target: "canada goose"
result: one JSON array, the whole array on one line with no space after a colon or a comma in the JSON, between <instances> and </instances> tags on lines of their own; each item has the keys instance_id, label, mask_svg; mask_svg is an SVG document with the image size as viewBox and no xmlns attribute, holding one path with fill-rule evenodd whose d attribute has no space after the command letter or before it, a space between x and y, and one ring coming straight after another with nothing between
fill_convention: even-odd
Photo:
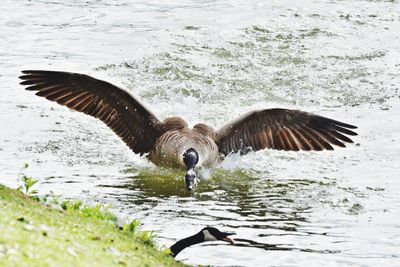
<instances>
[{"instance_id":1,"label":"canada goose","mask_svg":"<svg viewBox=\"0 0 400 267\"><path fill-rule=\"evenodd\" d=\"M228 237L229 235L233 235L236 233L230 232L222 232L217 229L213 227L206 227L201 230L201 231L194 235L180 240L170 247L171 252L173 257L176 257L177 254L184 249L192 245L197 244L208 241L217 241L219 240L228 242L232 244L234 244L234 240Z\"/></svg>"},{"instance_id":2,"label":"canada goose","mask_svg":"<svg viewBox=\"0 0 400 267\"><path fill-rule=\"evenodd\" d=\"M147 158L154 163L161 166L180 167L186 170L185 179L186 187L191 191L197 182L195 166L212 166L229 154L239 152L243 154L250 150L256 151L267 148L271 149L296 151L303 150L308 151L333 150L331 144L341 147L345 147L344 142L353 143L346 135L354 136L358 134L348 129L355 129L355 126L303 111L277 108L252 111L227 124L218 130L202 123L196 124L191 130L181 117L169 117L162 122L133 96L126 91L105 81L99 80L83 74L53 71L33 70L25 70L20 78L22 85L27 85L26 90L37 91L36 95L41 96L77 111L83 112L101 120L117 134L130 148L133 152L141 155L148 153Z\"/></svg>"}]
</instances>

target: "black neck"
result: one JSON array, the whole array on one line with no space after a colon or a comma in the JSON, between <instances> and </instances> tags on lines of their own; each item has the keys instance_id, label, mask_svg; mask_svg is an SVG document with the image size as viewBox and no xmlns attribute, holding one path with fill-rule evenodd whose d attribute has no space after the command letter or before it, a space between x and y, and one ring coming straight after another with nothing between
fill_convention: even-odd
<instances>
[{"instance_id":1,"label":"black neck","mask_svg":"<svg viewBox=\"0 0 400 267\"><path fill-rule=\"evenodd\" d=\"M183 161L186 166L187 170L194 169L195 166L198 162L199 158L198 154L196 150L192 148L189 148L183 155Z\"/></svg>"},{"instance_id":2,"label":"black neck","mask_svg":"<svg viewBox=\"0 0 400 267\"><path fill-rule=\"evenodd\" d=\"M204 242L204 237L202 233L200 232L195 235L188 237L184 239L180 240L170 247L173 257L174 257L180 252L184 249L192 245Z\"/></svg>"}]
</instances>

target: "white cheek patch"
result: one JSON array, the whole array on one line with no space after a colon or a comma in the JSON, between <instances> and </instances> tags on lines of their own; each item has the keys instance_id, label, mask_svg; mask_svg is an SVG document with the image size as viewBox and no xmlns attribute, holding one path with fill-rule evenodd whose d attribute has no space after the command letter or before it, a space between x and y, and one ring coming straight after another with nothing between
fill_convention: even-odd
<instances>
[{"instance_id":1,"label":"white cheek patch","mask_svg":"<svg viewBox=\"0 0 400 267\"><path fill-rule=\"evenodd\" d=\"M210 234L208 230L204 230L203 232L204 236L204 240L207 241L217 241L217 240L214 236Z\"/></svg>"},{"instance_id":2,"label":"white cheek patch","mask_svg":"<svg viewBox=\"0 0 400 267\"><path fill-rule=\"evenodd\" d=\"M193 157L197 157L196 153L194 152L190 152L186 154L190 155L189 154Z\"/></svg>"}]
</instances>

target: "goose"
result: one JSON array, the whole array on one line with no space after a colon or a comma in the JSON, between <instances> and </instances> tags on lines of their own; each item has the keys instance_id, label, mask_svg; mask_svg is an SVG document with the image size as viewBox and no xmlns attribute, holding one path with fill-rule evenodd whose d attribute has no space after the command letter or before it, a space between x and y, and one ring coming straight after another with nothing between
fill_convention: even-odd
<instances>
[{"instance_id":1,"label":"goose","mask_svg":"<svg viewBox=\"0 0 400 267\"><path fill-rule=\"evenodd\" d=\"M233 235L236 233L232 232L222 232L216 228L212 227L206 227L201 230L201 231L194 235L180 240L170 247L171 253L173 257L176 257L178 253L179 253L184 249L190 246L204 242L209 241L224 241L228 242L233 245L235 243L233 239L227 236Z\"/></svg>"},{"instance_id":2,"label":"goose","mask_svg":"<svg viewBox=\"0 0 400 267\"><path fill-rule=\"evenodd\" d=\"M203 123L196 124L193 128L189 128L187 122L179 117L169 117L161 121L136 98L125 90L105 81L94 78L84 74L56 71L34 70L24 70L19 78L23 80L20 84L26 86L27 91L36 91L36 95L58 103L71 109L85 113L101 120L118 135L133 152L142 155L146 154L150 161L159 166L180 168L185 170L185 182L188 190L192 190L197 183L196 169L203 166L211 167L221 161L230 153L236 153L245 154L250 151L256 151L264 149L272 149L290 151L310 151L333 150L332 145L345 148L345 143L354 143L348 136L358 135L353 130L356 126L307 112L293 109L276 108L251 111L225 125L217 130Z\"/></svg>"}]
</instances>

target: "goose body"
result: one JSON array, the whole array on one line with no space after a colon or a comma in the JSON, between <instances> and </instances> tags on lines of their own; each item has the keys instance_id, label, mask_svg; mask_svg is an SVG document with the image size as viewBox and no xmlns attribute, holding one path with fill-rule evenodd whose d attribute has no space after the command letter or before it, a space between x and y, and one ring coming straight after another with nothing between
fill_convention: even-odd
<instances>
[{"instance_id":1,"label":"goose body","mask_svg":"<svg viewBox=\"0 0 400 267\"><path fill-rule=\"evenodd\" d=\"M119 136L134 153L147 154L147 158L157 165L171 167L182 168L186 170L185 180L187 188L191 190L197 182L195 168L202 166L212 166L222 160L225 155L239 152L243 154L250 150L257 151L265 148L290 151L310 151L333 150L332 144L344 148L346 143L354 142L347 136L358 135L352 130L358 127L346 123L303 111L277 108L252 111L216 130L203 123L196 124L193 128L189 128L186 122L181 117L170 117L161 122L158 118L134 97L126 91L110 83L82 74L56 71L28 70L23 72L21 85L26 85L28 91L36 91L36 95L100 119Z\"/></svg>"},{"instance_id":2,"label":"goose body","mask_svg":"<svg viewBox=\"0 0 400 267\"><path fill-rule=\"evenodd\" d=\"M170 121L172 121L179 125L174 127L169 127L167 131L158 138L154 146L147 157L149 160L160 166L181 168L185 167L182 155L189 149L192 148L198 153L198 166L205 166L210 167L220 161L221 157L216 144L210 135L202 131L201 125L195 125L191 130L181 118L169 118L163 122L165 126ZM215 131L210 127L208 128L212 131ZM177 123L179 121L183 124Z\"/></svg>"}]
</instances>

